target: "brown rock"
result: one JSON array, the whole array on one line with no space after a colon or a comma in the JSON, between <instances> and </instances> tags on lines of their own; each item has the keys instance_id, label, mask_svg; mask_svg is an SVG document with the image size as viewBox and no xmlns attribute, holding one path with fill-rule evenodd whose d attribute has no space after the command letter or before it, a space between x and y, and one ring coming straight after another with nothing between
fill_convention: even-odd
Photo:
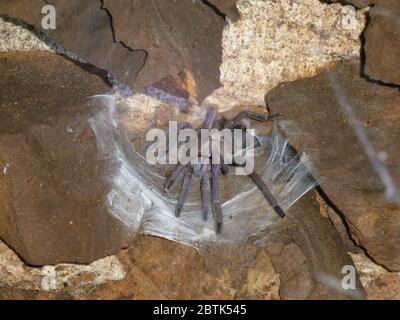
<instances>
[{"instance_id":1,"label":"brown rock","mask_svg":"<svg viewBox=\"0 0 400 320\"><path fill-rule=\"evenodd\" d=\"M111 13L116 40L122 42L131 48L141 48L149 54L146 64L138 77L137 82L143 85L150 85L170 75L174 75L187 69L192 73L196 83L196 98L201 102L215 89L220 86L219 78L220 74L219 67L222 61L222 49L221 44L223 27L225 23L223 18L217 15L213 9L207 6L201 1L184 0L176 1L152 0L124 0L114 1L104 0L104 7Z\"/></svg>"},{"instance_id":2,"label":"brown rock","mask_svg":"<svg viewBox=\"0 0 400 320\"><path fill-rule=\"evenodd\" d=\"M87 121L100 110L92 105L88 97L96 94L109 92L110 88L99 78L86 72L74 63L57 55L48 53L7 53L0 55L0 115L0 223L0 236L8 244L28 263L34 265L54 264L59 262L86 263L116 252L129 243L130 234L107 210L105 198L109 189L104 180L107 168L105 160L98 157L96 139Z\"/></svg>"},{"instance_id":3,"label":"brown rock","mask_svg":"<svg viewBox=\"0 0 400 320\"><path fill-rule=\"evenodd\" d=\"M393 84L400 85L400 74L399 70L400 52L400 2L396 0L380 0L370 11L370 21L365 34L365 72L371 79L383 82L389 84Z\"/></svg>"},{"instance_id":4,"label":"brown rock","mask_svg":"<svg viewBox=\"0 0 400 320\"><path fill-rule=\"evenodd\" d=\"M214 6L223 14L229 17L232 21L236 21L240 16L239 9L238 11L237 4L237 0L207 0L207 2Z\"/></svg>"},{"instance_id":5,"label":"brown rock","mask_svg":"<svg viewBox=\"0 0 400 320\"><path fill-rule=\"evenodd\" d=\"M360 280L362 283L369 299L374 300L400 300L400 295L399 289L400 285L400 273L396 272L389 272L376 264L368 257L363 253L359 253L351 255L356 267L359 272Z\"/></svg>"},{"instance_id":6,"label":"brown rock","mask_svg":"<svg viewBox=\"0 0 400 320\"><path fill-rule=\"evenodd\" d=\"M141 90L169 76L178 74L187 70L193 75L196 84L195 91L199 103L220 85L219 78L220 74L219 69L222 59L222 49L221 45L222 33L225 23L224 19L215 11L201 1L183 0L178 1L148 0L131 0L109 1L91 0L75 1L51 0L45 2L55 7L57 15L56 30L43 30L42 25L42 7L46 4L41 0L5 0L0 2L0 15L22 20L41 32L67 50L66 54L74 59L78 58L112 74L116 80L133 88Z\"/></svg>"},{"instance_id":7,"label":"brown rock","mask_svg":"<svg viewBox=\"0 0 400 320\"><path fill-rule=\"evenodd\" d=\"M58 265L53 268L56 290L46 290L42 283L46 281L44 269L24 266L14 254L0 243L0 269L4 271L0 276L0 298L5 299L189 299L342 299L363 298L363 288L357 281L357 290L345 291L339 288L343 275L341 271L344 265L353 265L346 252L337 233L327 220L319 214L319 207L315 199L315 193L311 192L292 207L287 217L268 229L264 234L253 238L247 243L226 246L217 244L199 251L187 246L156 237L146 236L138 236L129 250L121 250L117 257L109 257L88 266Z\"/></svg>"},{"instance_id":8,"label":"brown rock","mask_svg":"<svg viewBox=\"0 0 400 320\"><path fill-rule=\"evenodd\" d=\"M187 247L161 239L147 236L140 236L128 251L128 255L120 256L120 260L135 269L141 270L143 277L149 280L157 287L164 298L173 299L341 299L363 298L364 294L362 286L357 280L357 290L344 291L340 289L340 283L344 275L341 272L344 265L353 266L351 258L347 255L339 236L328 220L320 216L318 204L315 200L315 192L310 192L308 196L301 199L290 209L288 217L267 229L263 235L252 238L247 244L239 244L227 247L217 245L199 252Z\"/></svg>"},{"instance_id":9,"label":"brown rock","mask_svg":"<svg viewBox=\"0 0 400 320\"><path fill-rule=\"evenodd\" d=\"M337 100L347 99L356 116L385 165L395 184L400 185L399 162L400 157L397 145L400 134L398 123L400 112L400 92L396 89L377 85L369 82L359 76L359 64L343 63L334 68L332 73L337 79L329 78L324 74L312 78L281 84L267 95L266 100L272 112L282 113L286 122L283 123L291 143L300 152L306 151L312 158L315 165L314 175L319 179L322 187L332 202L345 217L353 238L379 263L393 270L400 270L400 209L395 205L389 204L382 181L371 166L370 162L352 127L348 117ZM339 93L336 97L333 86L339 85Z\"/></svg>"},{"instance_id":10,"label":"brown rock","mask_svg":"<svg viewBox=\"0 0 400 320\"><path fill-rule=\"evenodd\" d=\"M87 62L109 72L119 81L127 84L132 85L137 75L144 65L146 61L146 52L142 50L133 51L123 45L123 44L115 42L111 26L110 18L105 10L101 10L101 2L97 0L69 1L59 0L52 0L45 3L41 0L5 0L0 2L0 15L21 20L35 27L37 31L42 32L47 36L56 41L58 45L64 48L74 55ZM42 20L45 16L42 12L42 8L46 3L55 7L57 15L55 30L44 30L42 27Z\"/></svg>"},{"instance_id":11,"label":"brown rock","mask_svg":"<svg viewBox=\"0 0 400 320\"><path fill-rule=\"evenodd\" d=\"M332 226L329 219L323 218L319 213L320 208L316 198L316 191L311 191L291 208L288 216L279 223L268 228L265 233L266 241L266 249L273 264L280 276L281 283L280 290L280 299L362 299L365 295L364 290L357 278L355 290L344 290L341 285L344 276L342 272L343 266L354 266L350 257L347 253L338 233Z\"/></svg>"}]
</instances>

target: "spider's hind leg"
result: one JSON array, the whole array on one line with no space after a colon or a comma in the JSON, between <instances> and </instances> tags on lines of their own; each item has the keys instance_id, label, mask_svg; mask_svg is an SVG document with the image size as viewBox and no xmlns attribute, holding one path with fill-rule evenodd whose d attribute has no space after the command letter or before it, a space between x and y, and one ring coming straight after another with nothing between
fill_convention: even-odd
<instances>
[{"instance_id":1,"label":"spider's hind leg","mask_svg":"<svg viewBox=\"0 0 400 320\"><path fill-rule=\"evenodd\" d=\"M270 192L268 187L262 179L257 173L254 172L249 176L263 194L268 203L281 218L284 218L286 215L283 210L279 205L277 201L271 192Z\"/></svg>"}]
</instances>

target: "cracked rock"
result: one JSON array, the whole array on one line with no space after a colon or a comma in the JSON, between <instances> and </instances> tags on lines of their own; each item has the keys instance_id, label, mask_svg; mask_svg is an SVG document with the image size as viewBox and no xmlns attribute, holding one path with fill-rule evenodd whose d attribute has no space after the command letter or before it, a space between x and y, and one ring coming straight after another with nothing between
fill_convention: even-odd
<instances>
[{"instance_id":1,"label":"cracked rock","mask_svg":"<svg viewBox=\"0 0 400 320\"><path fill-rule=\"evenodd\" d=\"M104 6L111 15L116 39L122 42L131 48L140 48L146 51L148 55L146 64L138 76L137 83L143 86L150 85L162 79L188 70L195 80L194 96L201 102L215 89L220 86L219 78L220 74L219 67L222 61L222 51L221 44L222 34L225 23L224 19L211 8L200 1L185 0L175 1L153 0L122 0L116 1L104 0Z\"/></svg>"},{"instance_id":2,"label":"cracked rock","mask_svg":"<svg viewBox=\"0 0 400 320\"><path fill-rule=\"evenodd\" d=\"M223 17L201 1L184 0L174 1L153 0L149 1L137 0L105 1L95 0L72 1L56 0L45 1L39 0L5 0L0 2L0 15L12 20L21 20L34 27L37 32L44 33L49 42L55 42L55 46L64 49L63 53L73 59L89 63L100 69L107 71L118 81L140 91L166 77L189 71L195 82L195 89L192 94L200 102L220 85L219 78L222 52L221 43L222 33L225 23ZM56 30L42 28L42 20L45 16L41 10L46 3L55 7L57 15Z\"/></svg>"},{"instance_id":3,"label":"cracked rock","mask_svg":"<svg viewBox=\"0 0 400 320\"><path fill-rule=\"evenodd\" d=\"M395 188L400 185L400 175L398 142L400 135L398 123L400 112L400 94L398 89L377 85L360 77L360 67L358 63L340 63L328 75L324 73L312 78L281 84L267 94L266 99L271 112L283 113L285 121L283 125L290 141L299 152L305 152L310 155L315 166L313 173L319 181L324 191L335 206L344 215L353 239L364 248L375 261L391 270L400 270L400 208L392 202L397 198L388 199L387 194L399 192ZM381 170L386 170L395 186L387 186L387 178L381 179L380 175L387 175ZM379 165L378 169L371 166L371 160L382 164L384 169ZM360 141L354 130L365 132ZM345 103L342 99L347 99L351 108L349 113ZM374 149L372 156L370 143ZM354 123L361 125L354 127Z\"/></svg>"},{"instance_id":4,"label":"cracked rock","mask_svg":"<svg viewBox=\"0 0 400 320\"><path fill-rule=\"evenodd\" d=\"M5 0L0 2L0 16L5 16L14 19L19 19L33 26L38 32L42 32L49 38L55 41L57 45L65 49L65 54L69 57L89 63L109 72L120 82L132 85L137 75L142 68L146 61L146 53L142 50L133 51L125 47L123 44L114 42L114 38L110 23L110 19L106 11L101 9L101 2L97 0L69 1L59 0L50 0L45 2L41 0ZM42 26L42 20L45 16L42 12L42 8L46 3L55 7L57 16L56 23L56 29L44 30Z\"/></svg>"},{"instance_id":5,"label":"cracked rock","mask_svg":"<svg viewBox=\"0 0 400 320\"><path fill-rule=\"evenodd\" d=\"M365 35L365 72L367 76L374 80L389 84L400 85L400 74L399 70L400 52L400 2L397 0L381 0L369 11L370 19Z\"/></svg>"},{"instance_id":6,"label":"cracked rock","mask_svg":"<svg viewBox=\"0 0 400 320\"><path fill-rule=\"evenodd\" d=\"M110 89L99 77L89 74L74 63L60 56L50 53L5 53L0 55L0 72L2 76L0 80L0 169L0 237L20 255L28 264L35 265L55 264L60 262L79 263L87 263L116 252L128 245L131 239L131 230L109 213L106 199L109 189L104 179L110 164L105 159L98 156L96 139L89 121L101 109L92 105L89 98L96 94L109 93Z\"/></svg>"}]
</instances>

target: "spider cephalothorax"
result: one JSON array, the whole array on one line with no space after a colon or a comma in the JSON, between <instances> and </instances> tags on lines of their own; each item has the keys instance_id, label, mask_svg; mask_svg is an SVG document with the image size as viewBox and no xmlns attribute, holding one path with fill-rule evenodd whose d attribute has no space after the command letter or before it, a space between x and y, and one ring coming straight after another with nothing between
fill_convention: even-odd
<instances>
[{"instance_id":1,"label":"spider cephalothorax","mask_svg":"<svg viewBox=\"0 0 400 320\"><path fill-rule=\"evenodd\" d=\"M220 181L221 175L227 175L229 170L229 165L238 167L244 165L234 160L228 165L224 160L225 158L219 154L215 154L215 151L211 148L205 158L204 154L199 155L200 160L195 163L190 162L186 164L180 163L172 173L169 178L165 186L167 192L171 189L181 175L184 174L181 190L175 210L175 214L178 218L181 214L189 189L194 177L199 177L201 180L201 213L204 220L208 220L210 206L216 223L216 229L218 234L222 234L223 224L223 214L221 204L221 190ZM240 113L232 119L221 119L214 109L209 108L201 129L223 129L248 131L248 126L245 120L249 119L257 121L264 122L271 120L274 116L264 115L249 111L244 111ZM284 217L285 213L279 205L267 186L261 177L256 172L252 171L248 175L262 193L269 204L280 217ZM196 130L200 136L200 129ZM230 159L234 158L231 154ZM243 147L246 147L243 141ZM189 127L186 123L185 127ZM221 145L224 142L220 141ZM215 161L217 159L221 161Z\"/></svg>"}]
</instances>

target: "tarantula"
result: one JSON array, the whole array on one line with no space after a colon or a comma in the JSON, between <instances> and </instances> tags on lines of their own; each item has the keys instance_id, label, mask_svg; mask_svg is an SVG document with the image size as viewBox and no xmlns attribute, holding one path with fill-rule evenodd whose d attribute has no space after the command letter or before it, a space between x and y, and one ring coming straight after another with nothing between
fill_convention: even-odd
<instances>
[{"instance_id":1,"label":"tarantula","mask_svg":"<svg viewBox=\"0 0 400 320\"><path fill-rule=\"evenodd\" d=\"M211 196L211 206L213 215L216 222L216 230L217 234L221 234L223 230L223 214L221 204L221 189L220 182L221 174L225 176L229 173L229 166L225 163L220 155L217 155L221 160L219 164L214 164L212 160L213 155L212 151L207 155L209 158L207 162L183 164L179 163L175 170L171 174L165 185L165 191L167 192L174 186L181 174L184 174L182 185L175 211L176 218L181 215L188 194L189 188L195 176L201 178L201 217L206 221L209 215L210 194ZM217 112L213 109L209 108L202 126L200 129L239 129L245 132L248 128L244 120L248 119L263 122L269 121L278 115L267 116L249 111L240 112L237 116L230 120L218 118ZM269 204L281 218L286 217L284 212L271 192L268 187L259 175L254 171L248 175L262 193ZM231 166L243 166L243 164L233 162ZM191 127L188 123L179 128L181 129ZM259 144L257 137L255 141Z\"/></svg>"}]
</instances>

